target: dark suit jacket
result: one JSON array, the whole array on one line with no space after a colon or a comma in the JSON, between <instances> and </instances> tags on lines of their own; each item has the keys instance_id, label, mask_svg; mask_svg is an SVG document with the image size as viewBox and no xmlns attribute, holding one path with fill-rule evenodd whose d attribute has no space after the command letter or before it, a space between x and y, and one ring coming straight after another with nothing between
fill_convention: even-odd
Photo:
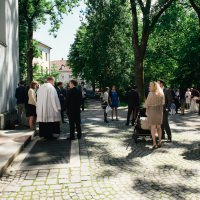
<instances>
[{"instance_id":1,"label":"dark suit jacket","mask_svg":"<svg viewBox=\"0 0 200 200\"><path fill-rule=\"evenodd\" d=\"M172 92L169 90L171 89L165 88L163 90L165 98L165 102L164 107L165 110L169 108L172 102L173 97L172 96Z\"/></svg>"},{"instance_id":2,"label":"dark suit jacket","mask_svg":"<svg viewBox=\"0 0 200 200\"><path fill-rule=\"evenodd\" d=\"M139 95L137 91L133 89L129 91L127 95L128 108L129 107L134 108L135 107L139 107Z\"/></svg>"},{"instance_id":3,"label":"dark suit jacket","mask_svg":"<svg viewBox=\"0 0 200 200\"><path fill-rule=\"evenodd\" d=\"M80 111L80 110L82 98L82 94L80 90L75 87L71 89L67 92L66 100L66 104L67 114L70 115L75 115L81 112Z\"/></svg>"},{"instance_id":4,"label":"dark suit jacket","mask_svg":"<svg viewBox=\"0 0 200 200\"><path fill-rule=\"evenodd\" d=\"M26 88L23 86L18 86L20 87L16 88L15 96L17 100L17 104L22 104L26 103Z\"/></svg>"}]
</instances>

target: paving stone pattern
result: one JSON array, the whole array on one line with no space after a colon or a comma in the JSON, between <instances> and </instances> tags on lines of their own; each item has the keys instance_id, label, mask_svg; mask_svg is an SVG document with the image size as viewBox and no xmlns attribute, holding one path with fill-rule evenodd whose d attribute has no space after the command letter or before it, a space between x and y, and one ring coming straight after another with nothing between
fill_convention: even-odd
<instances>
[{"instance_id":1,"label":"paving stone pattern","mask_svg":"<svg viewBox=\"0 0 200 200\"><path fill-rule=\"evenodd\" d=\"M10 171L1 178L0 183L0 199L65 199L90 200L88 199L122 200L145 199L200 199L200 132L200 117L195 114L187 114L184 116L176 115L171 117L171 124L173 135L173 143L163 142L162 148L154 150L150 150L151 142L148 138L147 141L140 140L138 144L132 143L131 137L132 131L131 127L125 127L126 109L120 108L120 121L111 121L107 125L102 120L103 112L100 108L100 102L89 102L89 108L82 113L82 123L84 138L80 140L80 153L81 163L80 167L75 168L28 170ZM65 124L63 127L63 132L69 131ZM128 142L131 142L131 146L126 150Z\"/></svg>"}]
</instances>

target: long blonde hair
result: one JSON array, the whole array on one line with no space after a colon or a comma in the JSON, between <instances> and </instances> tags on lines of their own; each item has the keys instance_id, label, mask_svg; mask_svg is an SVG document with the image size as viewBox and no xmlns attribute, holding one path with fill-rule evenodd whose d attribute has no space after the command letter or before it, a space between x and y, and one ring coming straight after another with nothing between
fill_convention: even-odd
<instances>
[{"instance_id":1,"label":"long blonde hair","mask_svg":"<svg viewBox=\"0 0 200 200\"><path fill-rule=\"evenodd\" d=\"M152 83L154 86L155 90L155 94L159 96L164 96L164 94L162 88L160 86L157 82L152 81L151 83L150 81L150 85Z\"/></svg>"}]
</instances>

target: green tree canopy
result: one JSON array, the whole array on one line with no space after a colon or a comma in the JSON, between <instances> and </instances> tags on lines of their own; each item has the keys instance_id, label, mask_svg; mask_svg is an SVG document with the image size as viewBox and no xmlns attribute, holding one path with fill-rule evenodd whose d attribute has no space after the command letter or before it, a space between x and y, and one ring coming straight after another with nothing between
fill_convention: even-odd
<instances>
[{"instance_id":1,"label":"green tree canopy","mask_svg":"<svg viewBox=\"0 0 200 200\"><path fill-rule=\"evenodd\" d=\"M121 3L121 0L107 1L88 1L88 9L86 15L86 23L83 23L76 35L75 41L70 50L69 57L69 63L74 75L79 76L91 83L96 84L101 88L107 86L115 85L119 87L123 87L127 86L130 82L130 74L132 73L131 68L133 61L131 42L131 15L128 11L130 8L128 2Z\"/></svg>"},{"instance_id":2,"label":"green tree canopy","mask_svg":"<svg viewBox=\"0 0 200 200\"><path fill-rule=\"evenodd\" d=\"M51 27L49 31L55 36L56 31L59 29L63 16L63 14L66 14L70 12L73 7L79 1L77 0L50 0L52 1L46 0L19 0L19 16L20 32L19 36L20 38L20 60L22 57L22 59L26 65L25 64L22 68L21 72L24 72L26 66L27 72L27 82L30 83L30 82L33 78L33 71L32 62L34 55L33 35L33 31L37 29L40 24L42 24L46 23L47 17L48 17L51 23ZM24 57L26 58L26 63L24 58Z\"/></svg>"}]
</instances>

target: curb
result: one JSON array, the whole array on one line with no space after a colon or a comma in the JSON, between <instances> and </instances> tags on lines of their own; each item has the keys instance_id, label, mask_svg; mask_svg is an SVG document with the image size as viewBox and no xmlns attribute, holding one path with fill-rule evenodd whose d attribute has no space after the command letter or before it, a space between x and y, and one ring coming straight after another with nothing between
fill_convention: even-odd
<instances>
[{"instance_id":1,"label":"curb","mask_svg":"<svg viewBox=\"0 0 200 200\"><path fill-rule=\"evenodd\" d=\"M0 169L0 177L2 177L2 176L6 171L9 166L13 161L22 151L32 139L35 135L34 130L33 133L29 136L27 138L14 154L10 156L10 157L6 163L5 161L5 163Z\"/></svg>"}]
</instances>

